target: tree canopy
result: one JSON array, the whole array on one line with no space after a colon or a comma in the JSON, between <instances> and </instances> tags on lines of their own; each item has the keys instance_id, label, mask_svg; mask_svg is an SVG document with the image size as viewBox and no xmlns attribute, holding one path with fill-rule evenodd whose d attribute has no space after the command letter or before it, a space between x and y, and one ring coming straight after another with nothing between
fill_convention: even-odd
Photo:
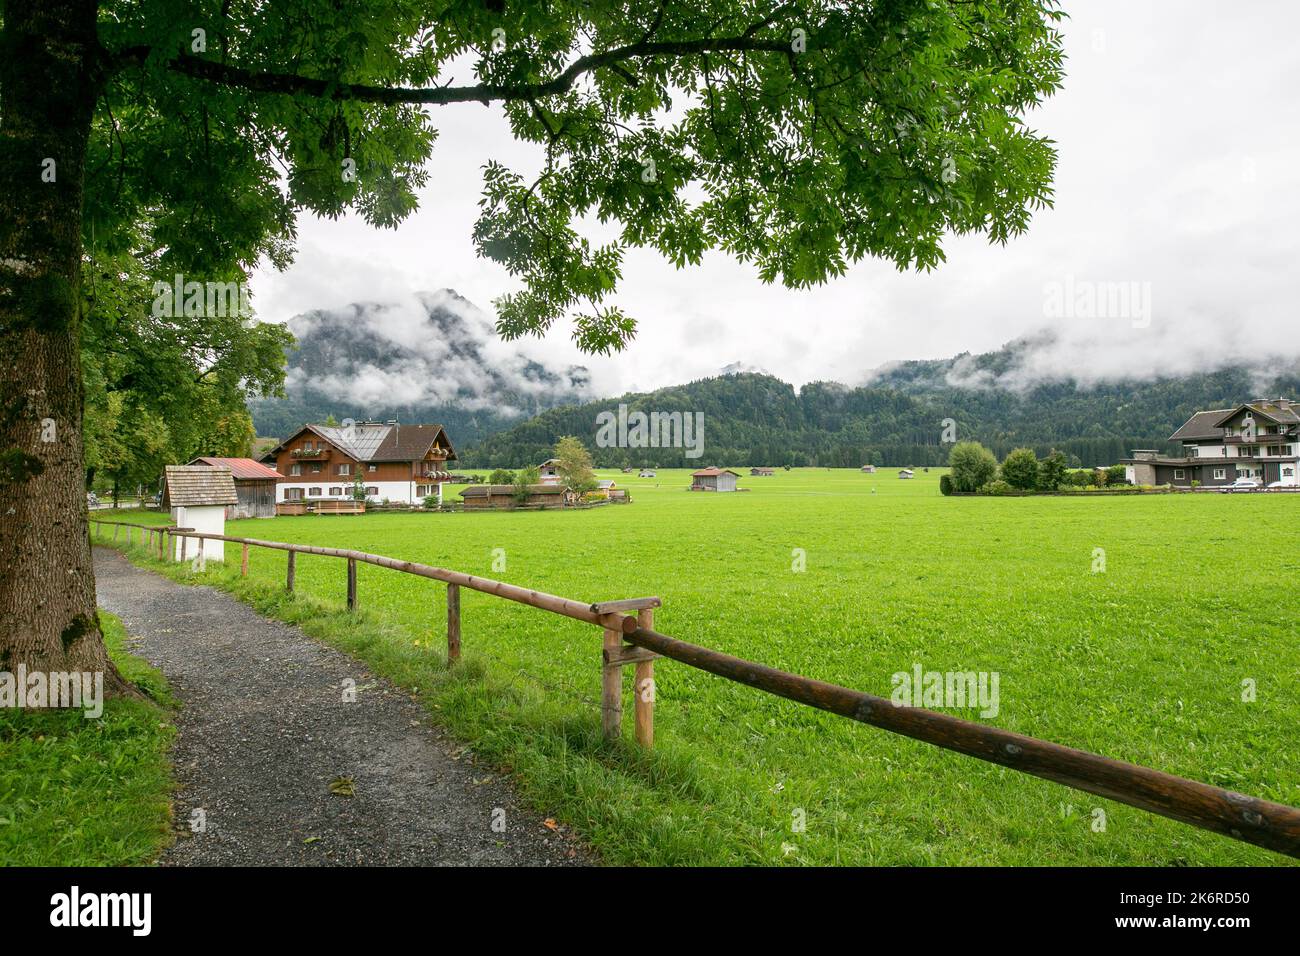
<instances>
[{"instance_id":1,"label":"tree canopy","mask_svg":"<svg viewBox=\"0 0 1300 956\"><path fill-rule=\"evenodd\" d=\"M607 351L627 344L636 323L612 302L627 248L652 247L681 267L717 248L755 266L763 280L798 287L825 281L867 255L926 270L941 262L944 234L980 231L999 243L1026 229L1032 212L1050 201L1055 154L1050 140L1027 127L1024 115L1062 81L1060 14L1054 2L755 2L751 0L509 3L474 0L340 4L318 0L192 4L168 0L104 0L98 24L107 76L88 159L87 223L99 223L101 244L121 239L110 223L149 222L161 269L225 271L266 257L281 265L291 258L296 215L303 211L333 217L351 208L378 227L394 227L415 209L434 154L440 106L459 103L500 104L517 139L537 144L545 163L536 178L489 161L474 242L481 254L504 265L524 287L496 301L500 332L507 337L543 332L567 316L584 351Z\"/></svg>"}]
</instances>

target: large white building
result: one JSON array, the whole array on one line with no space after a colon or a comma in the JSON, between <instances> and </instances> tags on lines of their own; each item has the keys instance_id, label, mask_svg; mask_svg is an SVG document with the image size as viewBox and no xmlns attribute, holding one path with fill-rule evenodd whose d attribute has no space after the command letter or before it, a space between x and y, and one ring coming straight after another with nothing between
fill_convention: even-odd
<instances>
[{"instance_id":1,"label":"large white building","mask_svg":"<svg viewBox=\"0 0 1300 956\"><path fill-rule=\"evenodd\" d=\"M1183 443L1183 456L1163 456L1152 450L1135 450L1133 458L1125 460L1127 479L1131 484L1189 486L1194 482L1202 486L1228 485L1240 478L1251 478L1263 485L1297 486L1300 482L1300 407L1287 399L1251 401L1236 407L1195 412L1168 440Z\"/></svg>"}]
</instances>

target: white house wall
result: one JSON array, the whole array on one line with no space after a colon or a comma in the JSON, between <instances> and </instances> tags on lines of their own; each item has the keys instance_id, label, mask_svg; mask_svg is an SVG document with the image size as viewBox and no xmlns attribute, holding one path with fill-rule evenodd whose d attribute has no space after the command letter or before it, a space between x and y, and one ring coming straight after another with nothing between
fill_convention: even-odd
<instances>
[{"instance_id":1,"label":"white house wall","mask_svg":"<svg viewBox=\"0 0 1300 956\"><path fill-rule=\"evenodd\" d=\"M278 482L276 492L276 502L281 503L290 500L287 493L289 489L302 489L301 501L307 502L323 500L352 500L353 484L350 479L345 481ZM367 495L379 502L385 498L394 503L416 504L423 502L423 495L417 494L417 483L413 481L365 481L365 488L378 490ZM437 482L428 483L429 494L437 494ZM338 495L329 494L330 487L342 487L342 493ZM313 496L308 494L310 488L321 488L321 494Z\"/></svg>"},{"instance_id":2,"label":"white house wall","mask_svg":"<svg viewBox=\"0 0 1300 956\"><path fill-rule=\"evenodd\" d=\"M199 532L214 534L225 534L225 505L218 506L204 506L172 507L171 512L173 524L178 527L191 528ZM203 562L224 561L224 542L219 540L203 539ZM200 539L187 536L183 538L185 559L193 560L198 556ZM179 562L182 558L182 537L174 537L174 559Z\"/></svg>"}]
</instances>

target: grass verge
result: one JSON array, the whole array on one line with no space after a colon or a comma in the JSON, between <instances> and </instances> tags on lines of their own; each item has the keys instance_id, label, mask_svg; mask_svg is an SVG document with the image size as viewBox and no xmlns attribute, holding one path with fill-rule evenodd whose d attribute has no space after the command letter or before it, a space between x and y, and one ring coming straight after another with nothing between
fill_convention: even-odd
<instances>
[{"instance_id":1,"label":"grass verge","mask_svg":"<svg viewBox=\"0 0 1300 956\"><path fill-rule=\"evenodd\" d=\"M0 709L0 864L15 866L115 866L151 863L169 842L172 781L168 753L174 730L167 708L173 703L161 672L126 650L126 633L117 617L101 611L99 615L109 653L117 668L151 699L142 701L107 700L101 718L87 719L82 711Z\"/></svg>"}]
</instances>

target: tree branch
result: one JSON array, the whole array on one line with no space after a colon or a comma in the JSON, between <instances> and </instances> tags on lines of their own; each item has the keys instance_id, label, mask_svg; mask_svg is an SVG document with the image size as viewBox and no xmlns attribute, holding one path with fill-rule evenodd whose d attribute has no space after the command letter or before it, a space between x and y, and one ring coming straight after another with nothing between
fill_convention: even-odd
<instances>
[{"instance_id":1,"label":"tree branch","mask_svg":"<svg viewBox=\"0 0 1300 956\"><path fill-rule=\"evenodd\" d=\"M426 88L391 87L344 83L285 73L258 72L180 52L166 63L168 70L220 85L254 92L296 95L301 94L339 101L347 100L385 104L443 104L505 100L526 100L566 93L581 76L604 67L619 68L626 61L649 57L685 57L712 52L754 52L789 53L789 43L784 40L768 40L746 35L674 41L644 41L578 58L561 73L548 81L522 84L483 84ZM143 64L155 50L147 45L126 48L110 56L111 69Z\"/></svg>"}]
</instances>

